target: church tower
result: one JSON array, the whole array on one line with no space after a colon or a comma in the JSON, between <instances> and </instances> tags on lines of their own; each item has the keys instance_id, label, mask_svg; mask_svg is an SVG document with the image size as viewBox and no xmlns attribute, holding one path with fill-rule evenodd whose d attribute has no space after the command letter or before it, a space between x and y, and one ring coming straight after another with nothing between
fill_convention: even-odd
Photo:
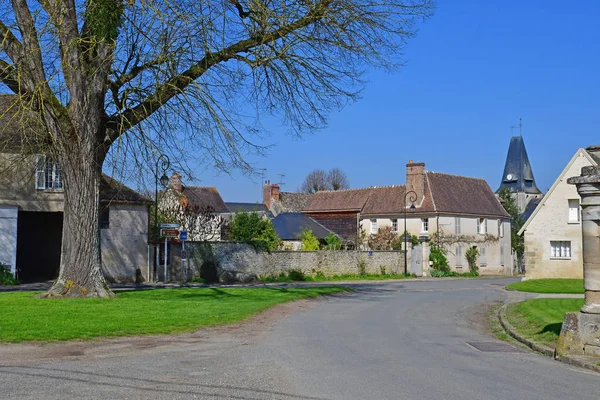
<instances>
[{"instance_id":1,"label":"church tower","mask_svg":"<svg viewBox=\"0 0 600 400\"><path fill-rule=\"evenodd\" d=\"M511 137L510 143L503 174L500 186L496 192L497 195L503 188L508 188L516 198L519 209L522 214L526 209L528 204L534 199L541 198L543 195L537 187L524 143L523 137L520 135Z\"/></svg>"}]
</instances>

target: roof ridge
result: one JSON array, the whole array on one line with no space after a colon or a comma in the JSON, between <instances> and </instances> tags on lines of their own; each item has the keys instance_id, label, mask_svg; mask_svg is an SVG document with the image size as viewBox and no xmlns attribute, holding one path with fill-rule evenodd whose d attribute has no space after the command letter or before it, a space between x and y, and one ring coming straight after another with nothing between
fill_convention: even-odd
<instances>
[{"instance_id":1,"label":"roof ridge","mask_svg":"<svg viewBox=\"0 0 600 400\"><path fill-rule=\"evenodd\" d=\"M332 190L322 190L318 191L315 193L313 194L322 193L331 193L346 192L364 190L368 190L372 189L372 187L368 187L366 188L352 188L348 189Z\"/></svg>"},{"instance_id":2,"label":"roof ridge","mask_svg":"<svg viewBox=\"0 0 600 400\"><path fill-rule=\"evenodd\" d=\"M430 173L436 175L443 175L456 177L465 178L469 179L486 181L487 182L484 178L475 177L465 176L466 175L453 174L442 172L429 171L425 171L426 174Z\"/></svg>"}]
</instances>

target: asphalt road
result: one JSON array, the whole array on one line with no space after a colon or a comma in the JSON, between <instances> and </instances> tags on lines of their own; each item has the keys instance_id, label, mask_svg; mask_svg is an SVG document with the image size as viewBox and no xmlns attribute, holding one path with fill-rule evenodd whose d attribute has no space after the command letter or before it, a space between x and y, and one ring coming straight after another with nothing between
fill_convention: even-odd
<instances>
[{"instance_id":1,"label":"asphalt road","mask_svg":"<svg viewBox=\"0 0 600 400\"><path fill-rule=\"evenodd\" d=\"M233 329L200 332L187 336L63 345L25 345L22 358L9 357L0 348L0 399L7 399L267 399L413 399L417 400L554 399L600 399L600 375L572 367L517 348L510 352L492 352L480 351L468 343L482 342L493 345L503 343L471 325L486 303L505 299L507 294L500 289L508 281L495 279L415 281L361 285L360 291L349 296L332 298L306 306L273 322L263 321ZM39 360L30 357L32 349L40 355Z\"/></svg>"}]
</instances>

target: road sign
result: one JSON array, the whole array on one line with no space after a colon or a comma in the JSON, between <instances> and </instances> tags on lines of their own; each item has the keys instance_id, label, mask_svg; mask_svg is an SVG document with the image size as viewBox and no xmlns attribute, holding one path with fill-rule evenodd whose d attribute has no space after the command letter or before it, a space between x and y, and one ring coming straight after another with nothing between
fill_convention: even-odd
<instances>
[{"instance_id":1,"label":"road sign","mask_svg":"<svg viewBox=\"0 0 600 400\"><path fill-rule=\"evenodd\" d=\"M176 223L161 223L160 228L163 229L178 229L180 228L180 224Z\"/></svg>"},{"instance_id":2,"label":"road sign","mask_svg":"<svg viewBox=\"0 0 600 400\"><path fill-rule=\"evenodd\" d=\"M175 229L161 229L161 236L164 237L173 237L177 238L179 235L179 230Z\"/></svg>"},{"instance_id":3,"label":"road sign","mask_svg":"<svg viewBox=\"0 0 600 400\"><path fill-rule=\"evenodd\" d=\"M189 232L185 231L180 231L179 238L179 239L183 241L187 240L187 235L188 237L187 233Z\"/></svg>"}]
</instances>

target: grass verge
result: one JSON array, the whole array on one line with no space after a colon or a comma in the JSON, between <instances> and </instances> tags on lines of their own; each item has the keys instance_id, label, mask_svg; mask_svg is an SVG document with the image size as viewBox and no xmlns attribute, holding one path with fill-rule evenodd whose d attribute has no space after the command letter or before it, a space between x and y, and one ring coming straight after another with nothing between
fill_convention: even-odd
<instances>
[{"instance_id":1,"label":"grass verge","mask_svg":"<svg viewBox=\"0 0 600 400\"><path fill-rule=\"evenodd\" d=\"M518 282L511 284L506 287L508 290L512 290L525 292L542 293L573 294L583 294L584 292L583 279L536 279L534 280L529 280Z\"/></svg>"},{"instance_id":2,"label":"grass verge","mask_svg":"<svg viewBox=\"0 0 600 400\"><path fill-rule=\"evenodd\" d=\"M528 300L518 303L512 304L507 307L505 315L509 322L523 335L536 342L547 345L551 347L555 347L561 328L565 313L578 311L583 306L584 299L552 298L537 299Z\"/></svg>"},{"instance_id":3,"label":"grass verge","mask_svg":"<svg viewBox=\"0 0 600 400\"><path fill-rule=\"evenodd\" d=\"M54 341L108 337L189 332L200 328L234 323L277 304L324 295L338 293L349 290L342 287L320 287L314 288L201 288L163 289L119 292L114 299L38 299L33 297L34 292L0 293L0 340L5 342L38 341Z\"/></svg>"}]
</instances>

